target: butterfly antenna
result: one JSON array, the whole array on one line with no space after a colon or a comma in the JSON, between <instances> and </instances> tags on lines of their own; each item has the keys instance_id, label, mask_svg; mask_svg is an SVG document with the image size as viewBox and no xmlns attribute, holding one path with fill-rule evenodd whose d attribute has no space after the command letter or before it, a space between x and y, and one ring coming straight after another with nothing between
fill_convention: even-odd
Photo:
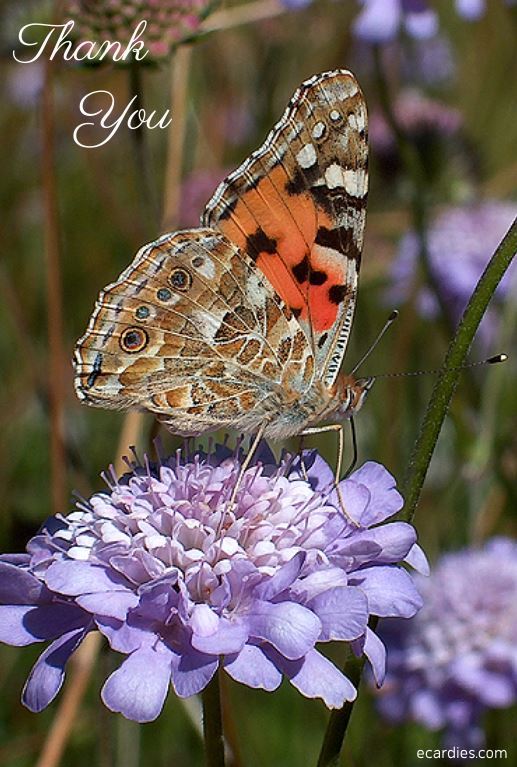
<instances>
[{"instance_id":1,"label":"butterfly antenna","mask_svg":"<svg viewBox=\"0 0 517 767\"><path fill-rule=\"evenodd\" d=\"M507 354L502 353L490 357L480 361L476 361L444 369L448 372L462 370L489 364L497 364L505 361L509 358ZM375 378L400 377L413 376L432 374L438 374L443 372L444 368L436 368L434 369L406 372L399 372L380 374L375 376Z\"/></svg>"},{"instance_id":2,"label":"butterfly antenna","mask_svg":"<svg viewBox=\"0 0 517 767\"><path fill-rule=\"evenodd\" d=\"M355 365L351 372L353 376L358 369L365 361L376 347L388 329L391 325L397 318L400 313L396 309L392 311L381 330L375 339L366 352Z\"/></svg>"}]
</instances>

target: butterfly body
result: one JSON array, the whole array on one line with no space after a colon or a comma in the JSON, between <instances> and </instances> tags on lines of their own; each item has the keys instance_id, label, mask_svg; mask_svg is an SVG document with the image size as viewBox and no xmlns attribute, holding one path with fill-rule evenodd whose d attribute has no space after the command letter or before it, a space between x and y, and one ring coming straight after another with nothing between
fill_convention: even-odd
<instances>
[{"instance_id":1,"label":"butterfly body","mask_svg":"<svg viewBox=\"0 0 517 767\"><path fill-rule=\"evenodd\" d=\"M75 354L76 392L88 404L119 409L135 407L153 412L174 433L191 436L229 426L246 433L262 429L265 437L287 438L327 420L347 418L360 408L370 384L339 373L353 315L364 225L367 182L366 108L359 87L350 72L337 71L315 76L301 86L262 146L222 183L205 209L201 228L170 233L143 247L118 279L101 292L85 334L78 342Z\"/></svg>"}]
</instances>

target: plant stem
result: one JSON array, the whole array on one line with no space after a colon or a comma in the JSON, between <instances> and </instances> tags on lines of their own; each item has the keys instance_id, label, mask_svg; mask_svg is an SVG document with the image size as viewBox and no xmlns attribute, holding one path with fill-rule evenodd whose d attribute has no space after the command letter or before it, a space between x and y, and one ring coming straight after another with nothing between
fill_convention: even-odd
<instances>
[{"instance_id":1,"label":"plant stem","mask_svg":"<svg viewBox=\"0 0 517 767\"><path fill-rule=\"evenodd\" d=\"M188 86L192 57L192 46L184 45L177 49L171 61L171 94L170 98L172 122L168 132L167 160L165 171L165 180L162 211L161 216L161 229L163 233L177 228L184 154L187 131L188 103Z\"/></svg>"},{"instance_id":2,"label":"plant stem","mask_svg":"<svg viewBox=\"0 0 517 767\"><path fill-rule=\"evenodd\" d=\"M340 709L332 711L329 719L318 761L316 767L337 767L344 739L353 709L355 700L347 703ZM360 682L362 671L364 664L364 658L350 658L344 665L343 672L350 680L357 689Z\"/></svg>"},{"instance_id":3,"label":"plant stem","mask_svg":"<svg viewBox=\"0 0 517 767\"><path fill-rule=\"evenodd\" d=\"M517 252L517 217L492 257L483 274L480 278L467 306L444 361L442 371L433 390L423 423L412 452L403 486L406 501L403 513L398 517L407 520L411 520L416 509L425 478L438 436L461 372L458 368L463 364L477 329L493 294Z\"/></svg>"},{"instance_id":4,"label":"plant stem","mask_svg":"<svg viewBox=\"0 0 517 767\"><path fill-rule=\"evenodd\" d=\"M214 676L203 692L203 730L204 734L206 767L224 767L225 763L221 705L219 682L219 671Z\"/></svg>"},{"instance_id":5,"label":"plant stem","mask_svg":"<svg viewBox=\"0 0 517 767\"><path fill-rule=\"evenodd\" d=\"M159 219L155 180L152 173L147 135L147 129L145 125L141 125L130 132L134 147L138 186L140 194L144 221L150 223L150 227L155 227ZM129 86L131 98L135 99L133 106L134 110L143 109L144 105L143 99L142 66L134 59L129 66Z\"/></svg>"},{"instance_id":6,"label":"plant stem","mask_svg":"<svg viewBox=\"0 0 517 767\"><path fill-rule=\"evenodd\" d=\"M47 61L45 67L45 76L42 97L42 179L44 210L44 237L47 271L47 304L49 359L49 376L48 383L50 418L50 445L52 514L64 513L67 505L66 463L64 443L64 416L63 412L64 396L63 375L64 363L61 272L59 219L55 162L55 130L52 87L53 62Z\"/></svg>"}]
</instances>

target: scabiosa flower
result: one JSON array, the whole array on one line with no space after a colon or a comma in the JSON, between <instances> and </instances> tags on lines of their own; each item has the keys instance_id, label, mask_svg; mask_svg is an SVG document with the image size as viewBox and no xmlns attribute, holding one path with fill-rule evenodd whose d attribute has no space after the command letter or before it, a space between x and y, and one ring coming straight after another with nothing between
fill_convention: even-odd
<instances>
[{"instance_id":1,"label":"scabiosa flower","mask_svg":"<svg viewBox=\"0 0 517 767\"><path fill-rule=\"evenodd\" d=\"M83 40L101 43L107 40L115 41L127 46L138 24L144 20L147 24L142 36L149 54L144 61L164 59L174 46L191 37L199 28L201 21L215 5L211 0L107 0L71 0L67 11L76 24L74 32Z\"/></svg>"},{"instance_id":2,"label":"scabiosa flower","mask_svg":"<svg viewBox=\"0 0 517 767\"><path fill-rule=\"evenodd\" d=\"M481 715L487 709L511 706L517 699L517 658L516 654L517 630L517 542L498 537L479 549L468 549L444 556L428 578L415 577L424 601L423 609L409 621L389 620L381 622L380 633L387 646L388 656L386 683L378 695L381 712L390 720L397 723L411 718L432 730L443 729L446 744L450 747L475 747L482 744Z\"/></svg>"},{"instance_id":3,"label":"scabiosa flower","mask_svg":"<svg viewBox=\"0 0 517 767\"><path fill-rule=\"evenodd\" d=\"M347 515L336 505L330 468L313 452L306 453L307 480L293 463L257 464L247 469L233 504L229 504L241 463L224 447L211 455L196 454L190 461L179 454L156 465L137 465L119 481L112 475L109 492L96 494L66 517L53 517L29 543L26 554L1 557L0 640L16 645L52 640L31 672L22 701L33 711L40 711L54 698L63 680L65 663L87 633L95 628L105 635L112 649L128 657L106 681L101 694L107 707L137 721L151 721L159 715L170 684L181 698L202 691L220 666L234 679L252 687L275 691L284 675L306 697L320 697L331 708L356 697L355 687L316 647L316 643L337 640L350 642L355 654L367 654L379 684L384 675L385 648L367 625L370 615L409 617L421 606L420 598L401 560L425 569L425 557L415 542L415 530L407 523L385 521L403 505L392 476L379 464L369 462L340 484Z\"/></svg>"},{"instance_id":4,"label":"scabiosa flower","mask_svg":"<svg viewBox=\"0 0 517 767\"><path fill-rule=\"evenodd\" d=\"M450 309L452 318L458 321L472 293L492 254L517 215L517 204L492 200L449 208L437 217L429 230L427 242L430 266L444 298ZM389 303L401 301L411 295L416 275L419 248L416 236L409 231L402 239L392 270ZM497 330L498 320L496 306L491 306L479 327L479 338L485 346L491 343ZM512 299L517 278L517 266L513 263L499 285L495 295L496 300ZM439 312L435 297L424 287L418 294L418 307L423 317L434 318Z\"/></svg>"}]
</instances>

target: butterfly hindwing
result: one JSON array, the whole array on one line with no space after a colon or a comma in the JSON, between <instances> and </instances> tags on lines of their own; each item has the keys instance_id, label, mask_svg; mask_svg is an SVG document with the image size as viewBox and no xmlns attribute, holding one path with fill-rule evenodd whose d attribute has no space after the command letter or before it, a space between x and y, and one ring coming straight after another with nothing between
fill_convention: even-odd
<instances>
[{"instance_id":1,"label":"butterfly hindwing","mask_svg":"<svg viewBox=\"0 0 517 767\"><path fill-rule=\"evenodd\" d=\"M202 220L204 225L219 229L252 259L297 318L312 346L317 376L329 387L335 380L344 354L354 310L366 212L367 181L367 119L365 102L355 78L347 71L333 71L316 76L305 82L294 95L286 111L260 148L221 184L207 206Z\"/></svg>"},{"instance_id":2,"label":"butterfly hindwing","mask_svg":"<svg viewBox=\"0 0 517 767\"><path fill-rule=\"evenodd\" d=\"M130 266L101 293L86 333L79 341L75 353L76 387L79 397L88 403L110 408L142 407L156 413L177 433L196 434L228 424L250 430L259 426L269 408L276 407L270 400L288 384L302 391L310 386L313 364L310 348L294 317L250 259L220 233L200 228L167 235L141 249Z\"/></svg>"}]
</instances>

